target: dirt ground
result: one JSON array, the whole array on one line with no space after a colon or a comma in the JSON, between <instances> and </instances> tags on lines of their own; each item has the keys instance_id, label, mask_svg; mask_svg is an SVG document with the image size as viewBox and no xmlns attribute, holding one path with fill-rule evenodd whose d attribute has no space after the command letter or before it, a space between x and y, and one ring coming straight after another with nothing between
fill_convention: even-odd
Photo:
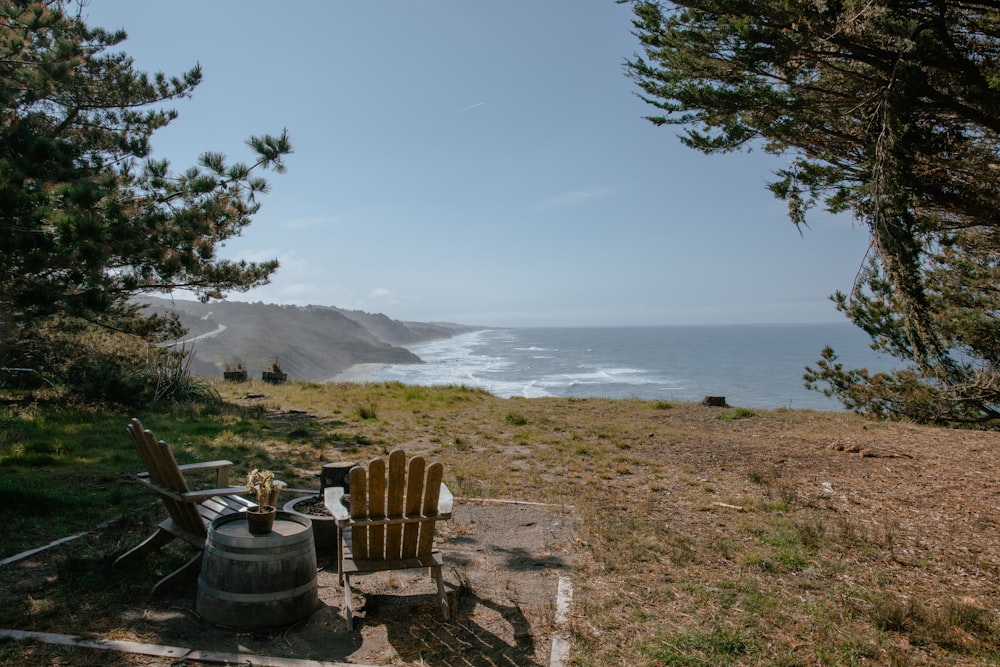
<instances>
[{"instance_id":1,"label":"dirt ground","mask_svg":"<svg viewBox=\"0 0 1000 667\"><path fill-rule=\"evenodd\" d=\"M444 576L453 614L452 621L444 621L437 603L436 586L425 570L385 573L356 578L355 629L349 633L342 611L343 589L338 585L335 559L320 556L317 581L320 606L311 616L291 626L252 632L212 625L200 618L195 610L196 584L178 587L168 595L151 601L147 594L134 604L124 599L118 609L105 611L101 616L116 618L122 629L116 639L209 651L376 665L418 664L422 665L513 666L549 665L557 586L561 573L567 576L575 557L574 517L570 511L543 505L478 501L457 501L452 521L439 524L439 544L445 560ZM60 547L0 570L0 581L9 592L23 597L27 588L42 587ZM100 664L178 664L169 659L132 656Z\"/></svg>"}]
</instances>

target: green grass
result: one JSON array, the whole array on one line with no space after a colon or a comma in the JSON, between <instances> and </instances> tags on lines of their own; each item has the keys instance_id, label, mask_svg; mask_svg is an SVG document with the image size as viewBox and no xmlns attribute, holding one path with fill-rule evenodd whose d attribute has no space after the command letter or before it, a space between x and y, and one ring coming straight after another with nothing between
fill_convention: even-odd
<instances>
[{"instance_id":1,"label":"green grass","mask_svg":"<svg viewBox=\"0 0 1000 667\"><path fill-rule=\"evenodd\" d=\"M521 414L517 413L509 413L504 416L504 423L511 426L523 426L528 424L528 419Z\"/></svg>"},{"instance_id":2,"label":"green grass","mask_svg":"<svg viewBox=\"0 0 1000 667\"><path fill-rule=\"evenodd\" d=\"M752 410L744 408L738 408L736 409L724 411L718 414L717 419L727 421L746 419L752 418L756 416L756 413Z\"/></svg>"},{"instance_id":3,"label":"green grass","mask_svg":"<svg viewBox=\"0 0 1000 667\"><path fill-rule=\"evenodd\" d=\"M0 542L0 559L95 526L121 516L130 506L150 504L150 492L134 481L134 474L143 467L124 430L129 415L98 408L90 409L9 405L0 409L0 492L0 519L15 529ZM213 459L252 460L265 465L275 463L265 442L246 437L237 445L227 433L261 434L265 421L244 419L241 410L227 407L213 410L183 408L157 413L138 414L145 426L173 444L172 448L179 463ZM236 471L243 474L246 464L236 465Z\"/></svg>"},{"instance_id":4,"label":"green grass","mask_svg":"<svg viewBox=\"0 0 1000 667\"><path fill-rule=\"evenodd\" d=\"M953 534L948 544L929 550L929 536L894 527L893 513L877 516L871 506L817 498L825 473L846 476L837 486L873 495L863 484L890 465L895 484L913 463L849 458L828 448L830 434L899 448L901 440L920 442L917 426L872 425L853 416L784 411L714 410L688 404L594 399L502 399L465 387L408 387L399 383L327 385L300 382L266 387L253 381L236 387L219 386L225 401L215 407L181 406L137 413L13 400L0 406L0 520L6 525L0 558L106 523L113 525L116 539L97 548L72 543L51 552L61 560L52 589L0 609L0 626L88 632L84 621L104 596L126 596L180 564L168 550L125 574L108 572L107 561L142 538L135 525L162 519L162 505L133 478L142 466L124 430L133 415L169 443L179 462L228 459L235 463L231 481L239 483L251 467L269 468L294 487L315 489L320 465L333 461L363 462L401 446L445 462L447 484L458 497L511 498L573 507L577 540L564 548L578 558L564 573L574 579L573 663L579 665L760 665L997 664L1000 660L998 605L990 596L956 589L946 577L974 565L988 574L992 556L953 549L964 535ZM266 398L254 402L242 398L259 387ZM106 619L108 628L118 628L121 619Z\"/></svg>"},{"instance_id":5,"label":"green grass","mask_svg":"<svg viewBox=\"0 0 1000 667\"><path fill-rule=\"evenodd\" d=\"M729 664L739 658L757 653L759 649L754 639L746 636L740 628L717 626L708 630L697 630L659 637L641 647L641 651L657 664L666 667L688 667Z\"/></svg>"}]
</instances>

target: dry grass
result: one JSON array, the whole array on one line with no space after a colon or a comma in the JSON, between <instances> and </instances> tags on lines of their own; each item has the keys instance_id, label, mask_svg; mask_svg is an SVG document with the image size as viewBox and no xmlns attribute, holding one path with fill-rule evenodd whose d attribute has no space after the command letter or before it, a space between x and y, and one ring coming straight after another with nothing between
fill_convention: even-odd
<instances>
[{"instance_id":1,"label":"dry grass","mask_svg":"<svg viewBox=\"0 0 1000 667\"><path fill-rule=\"evenodd\" d=\"M1000 434L868 422L853 415L799 411L752 411L635 400L569 399L500 399L475 389L410 387L401 385L253 385L219 385L230 401L247 407L244 418L266 421L265 437L254 435L246 446L263 448L285 466L281 476L294 484L315 485L314 475L322 461L365 460L398 447L429 453L446 464L449 484L458 496L512 498L573 506L580 521L573 615L573 663L577 665L985 665L1000 662L998 587L1000 568L995 516L1000 504ZM196 447L209 448L243 437L235 427Z\"/></svg>"},{"instance_id":2,"label":"dry grass","mask_svg":"<svg viewBox=\"0 0 1000 667\"><path fill-rule=\"evenodd\" d=\"M304 388L267 399L281 409L299 407L321 423L342 420L344 433L371 444L350 453L360 456L399 445L425 450L445 461L458 495L512 498L573 505L583 522L579 541L592 556L576 575L574 661L581 665L650 664L992 664L999 658L996 596L1000 561L994 534L1000 490L995 464L1000 435L868 422L853 415L802 411L748 411L632 400L500 399L472 389L431 389L393 385Z\"/></svg>"}]
</instances>

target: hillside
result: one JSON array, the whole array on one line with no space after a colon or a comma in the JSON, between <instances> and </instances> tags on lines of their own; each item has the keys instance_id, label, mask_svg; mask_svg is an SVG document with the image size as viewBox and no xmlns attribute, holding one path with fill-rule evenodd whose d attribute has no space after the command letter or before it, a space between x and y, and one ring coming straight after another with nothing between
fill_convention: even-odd
<instances>
[{"instance_id":1,"label":"hillside","mask_svg":"<svg viewBox=\"0 0 1000 667\"><path fill-rule=\"evenodd\" d=\"M384 315L322 306L291 306L223 301L206 304L192 301L145 298L149 310L161 313L177 313L188 332L183 342L193 347L192 373L204 376L219 376L227 366L242 362L251 376L259 379L261 371L269 367L272 359L278 359L284 371L293 379L323 381L358 363L420 363L419 357L403 347L474 331L477 327L446 323L425 323L396 321Z\"/></svg>"}]
</instances>

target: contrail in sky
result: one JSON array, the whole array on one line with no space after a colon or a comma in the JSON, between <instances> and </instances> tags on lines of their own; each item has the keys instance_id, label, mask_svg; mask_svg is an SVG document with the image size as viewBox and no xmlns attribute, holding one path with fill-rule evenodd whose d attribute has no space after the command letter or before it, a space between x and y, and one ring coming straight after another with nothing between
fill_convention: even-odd
<instances>
[{"instance_id":1,"label":"contrail in sky","mask_svg":"<svg viewBox=\"0 0 1000 667\"><path fill-rule=\"evenodd\" d=\"M455 112L454 111L455 115L466 112L473 109L483 105L485 102L480 102L475 104L474 104L461 109Z\"/></svg>"}]
</instances>

